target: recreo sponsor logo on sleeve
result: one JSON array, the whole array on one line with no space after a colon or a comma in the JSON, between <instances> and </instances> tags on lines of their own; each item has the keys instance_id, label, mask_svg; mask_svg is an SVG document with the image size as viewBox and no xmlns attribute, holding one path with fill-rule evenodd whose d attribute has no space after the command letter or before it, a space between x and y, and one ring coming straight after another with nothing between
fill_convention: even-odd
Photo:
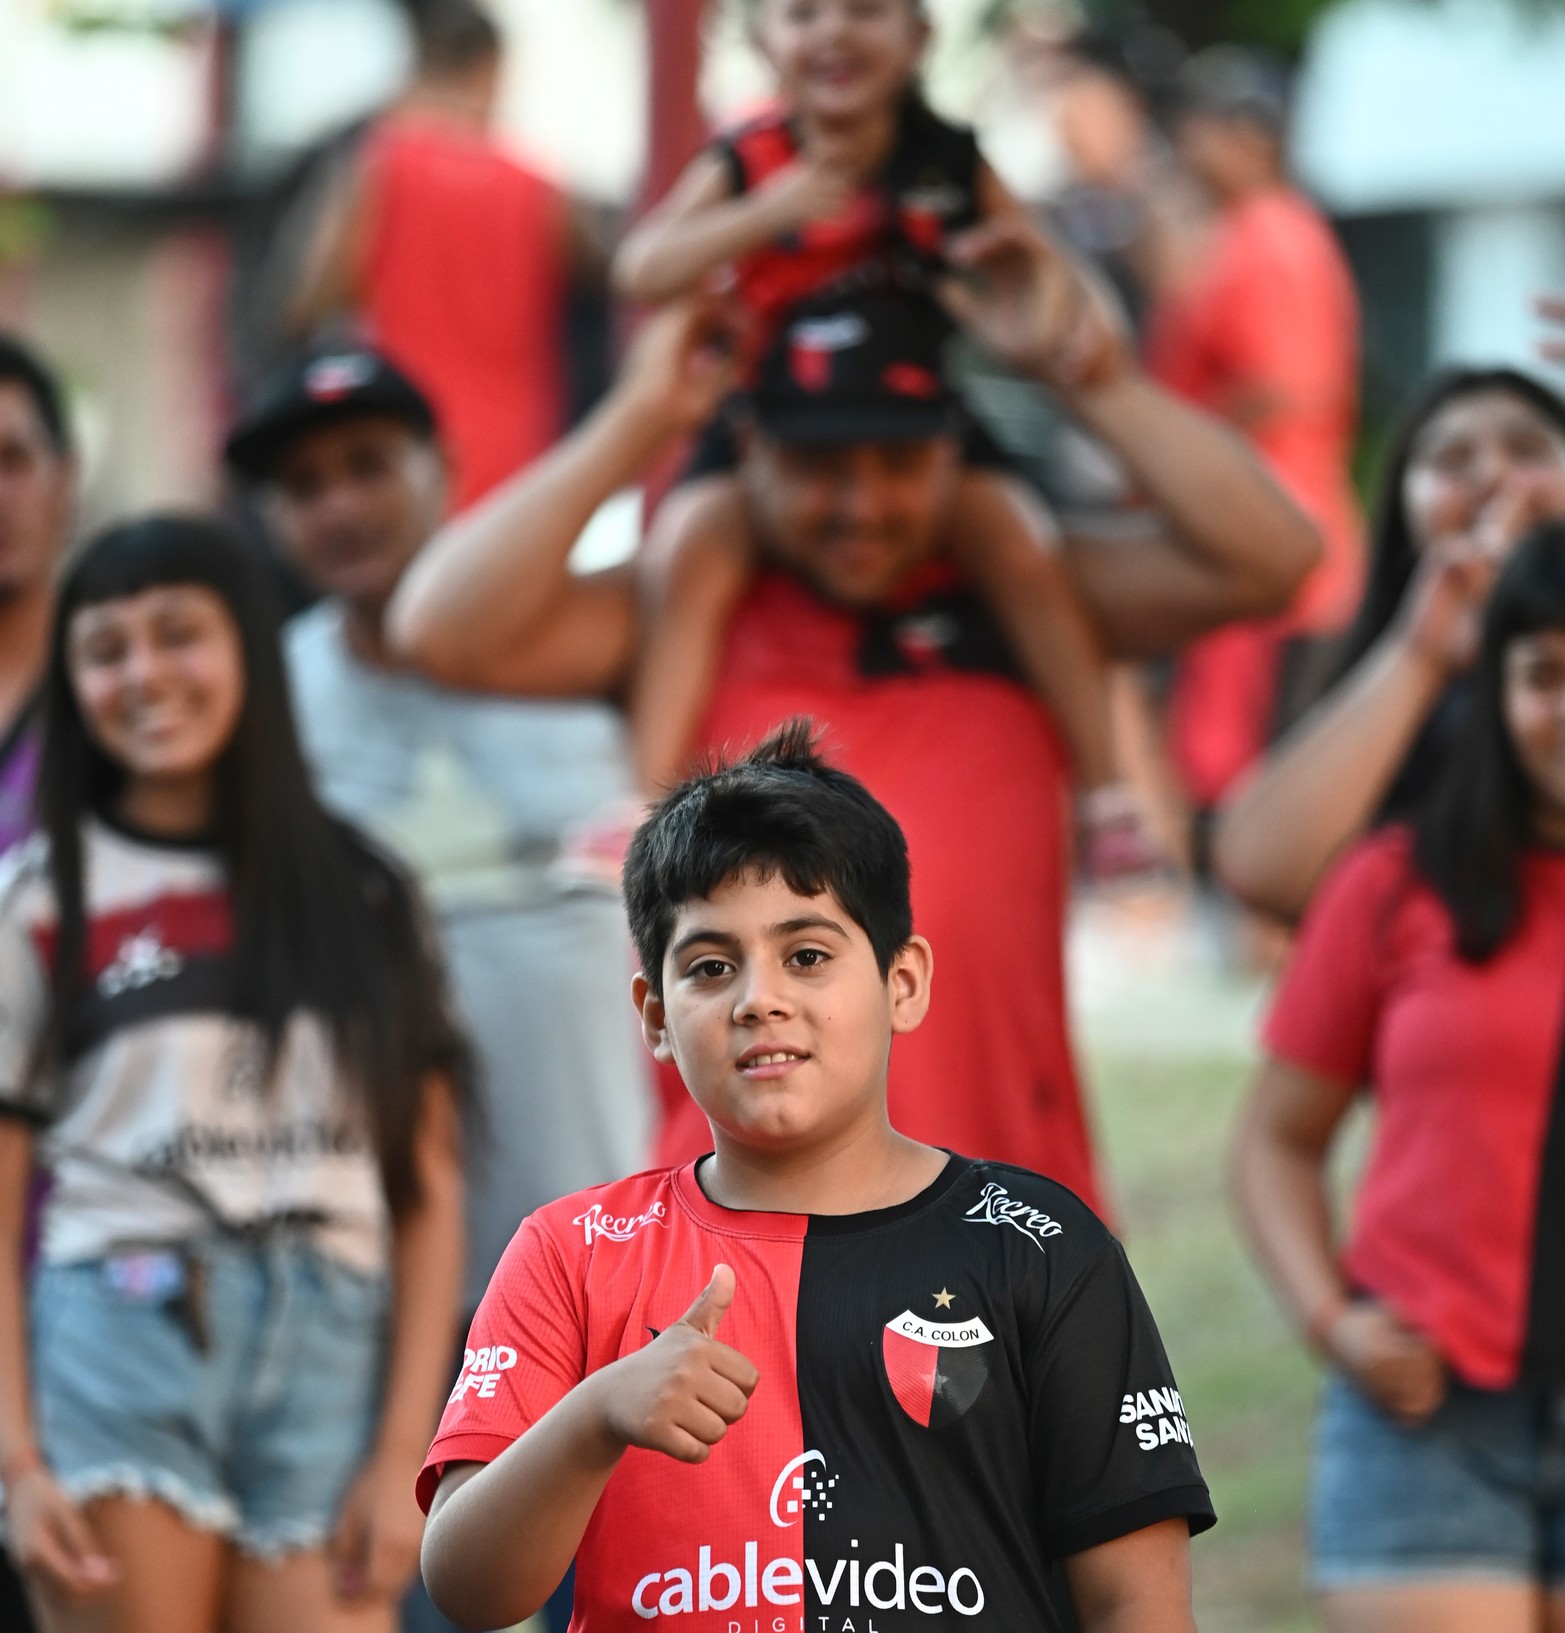
<instances>
[{"instance_id":1,"label":"recreo sponsor logo on sleeve","mask_svg":"<svg viewBox=\"0 0 1565 1633\"><path fill-rule=\"evenodd\" d=\"M595 1203L585 1212L575 1217L571 1223L583 1229L585 1241L589 1246L599 1237L618 1242L630 1241L642 1228L654 1224L667 1228L666 1205L661 1201L655 1201L641 1214L618 1216L606 1212L602 1203Z\"/></svg>"}]
</instances>

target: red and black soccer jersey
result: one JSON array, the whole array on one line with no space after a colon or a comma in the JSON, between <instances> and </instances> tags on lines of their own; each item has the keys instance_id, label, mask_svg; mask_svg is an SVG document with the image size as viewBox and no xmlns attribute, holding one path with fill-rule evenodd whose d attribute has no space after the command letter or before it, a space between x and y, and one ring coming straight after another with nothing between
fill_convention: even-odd
<instances>
[{"instance_id":1,"label":"red and black soccer jersey","mask_svg":"<svg viewBox=\"0 0 1565 1633\"><path fill-rule=\"evenodd\" d=\"M1215 1519L1158 1332L1117 1241L1071 1193L1024 1170L953 1157L937 1180L907 1204L837 1218L729 1211L704 1196L693 1166L647 1173L565 1199L530 1216L511 1243L474 1322L464 1365L418 1485L426 1509L445 1464L495 1459L585 1376L642 1347L687 1310L719 1261L734 1267L738 1292L717 1336L749 1357L761 1375L747 1412L700 1467L642 1450L628 1451L607 1486L578 1551L573 1628L585 1633L657 1623L701 1633L879 1633L968 1626L1046 1630L1074 1625L1060 1598L1059 1559L1171 1517L1203 1530Z\"/></svg>"},{"instance_id":2,"label":"red and black soccer jersey","mask_svg":"<svg viewBox=\"0 0 1565 1633\"><path fill-rule=\"evenodd\" d=\"M894 272L902 281L919 284L938 263L948 234L977 222L980 155L972 130L940 120L919 98L908 98L903 107L897 145L879 178L859 191L840 215L806 225L739 259L734 269L737 291L746 308L759 318L758 350L779 315L802 300L826 292L865 269ZM786 113L774 112L747 123L718 141L716 150L725 163L733 196L754 189L801 156L795 129ZM932 321L944 321L932 305Z\"/></svg>"},{"instance_id":3,"label":"red and black soccer jersey","mask_svg":"<svg viewBox=\"0 0 1565 1633\"><path fill-rule=\"evenodd\" d=\"M1523 858L1523 911L1515 934L1490 960L1476 965L1458 957L1449 911L1415 872L1410 834L1391 828L1351 850L1318 891L1265 1026L1265 1045L1274 1056L1339 1083L1370 1086L1378 1109L1374 1140L1357 1198L1343 1268L1354 1284L1381 1299L1436 1346L1461 1378L1477 1387L1506 1388L1521 1378L1554 1386L1565 1383L1565 1094L1560 1090L1565 1019L1565 855L1538 849Z\"/></svg>"}]
</instances>

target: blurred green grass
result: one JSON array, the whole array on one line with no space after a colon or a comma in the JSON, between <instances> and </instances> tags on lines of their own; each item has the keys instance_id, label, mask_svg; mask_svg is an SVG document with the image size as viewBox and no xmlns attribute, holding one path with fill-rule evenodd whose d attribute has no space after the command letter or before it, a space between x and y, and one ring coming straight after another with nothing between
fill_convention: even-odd
<instances>
[{"instance_id":1,"label":"blurred green grass","mask_svg":"<svg viewBox=\"0 0 1565 1633\"><path fill-rule=\"evenodd\" d=\"M1247 1082L1251 1062L1241 1042L1229 1047L1210 1037L1205 1048L1126 1046L1127 1027L1088 1027L1085 1054L1122 1233L1165 1337L1218 1513L1218 1527L1195 1542L1194 1557L1197 1614L1202 1633L1305 1633L1314 1626L1301 1581L1301 1520L1307 1483L1309 1427L1318 1380L1316 1370L1278 1311L1236 1238L1225 1195L1224 1160L1235 1109Z\"/></svg>"}]
</instances>

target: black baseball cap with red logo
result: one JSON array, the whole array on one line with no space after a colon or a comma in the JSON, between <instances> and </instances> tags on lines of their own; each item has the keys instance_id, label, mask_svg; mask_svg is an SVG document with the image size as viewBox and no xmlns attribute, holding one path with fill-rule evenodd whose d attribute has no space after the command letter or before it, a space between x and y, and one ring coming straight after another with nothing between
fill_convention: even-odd
<instances>
[{"instance_id":1,"label":"black baseball cap with red logo","mask_svg":"<svg viewBox=\"0 0 1565 1633\"><path fill-rule=\"evenodd\" d=\"M797 306L783 320L760 364L745 404L764 433L782 442L823 444L921 440L962 433L964 422L961 401L948 383L942 358L951 323L928 295L895 288L879 288Z\"/></svg>"},{"instance_id":2,"label":"black baseball cap with red logo","mask_svg":"<svg viewBox=\"0 0 1565 1633\"><path fill-rule=\"evenodd\" d=\"M225 443L225 455L232 468L251 481L265 480L285 446L302 433L327 425L361 417L384 416L402 421L421 437L434 437L437 419L427 398L411 380L379 353L364 347L320 352L296 362L268 383L232 429Z\"/></svg>"}]
</instances>

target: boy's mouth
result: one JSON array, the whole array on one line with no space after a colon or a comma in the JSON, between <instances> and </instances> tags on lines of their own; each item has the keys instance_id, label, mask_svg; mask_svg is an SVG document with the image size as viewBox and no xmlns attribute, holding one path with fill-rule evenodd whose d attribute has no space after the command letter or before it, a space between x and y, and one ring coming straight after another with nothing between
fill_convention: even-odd
<instances>
[{"instance_id":1,"label":"boy's mouth","mask_svg":"<svg viewBox=\"0 0 1565 1633\"><path fill-rule=\"evenodd\" d=\"M768 1077L780 1075L810 1058L806 1052L779 1045L756 1045L741 1054L736 1063L737 1069L744 1075L751 1077Z\"/></svg>"}]
</instances>

